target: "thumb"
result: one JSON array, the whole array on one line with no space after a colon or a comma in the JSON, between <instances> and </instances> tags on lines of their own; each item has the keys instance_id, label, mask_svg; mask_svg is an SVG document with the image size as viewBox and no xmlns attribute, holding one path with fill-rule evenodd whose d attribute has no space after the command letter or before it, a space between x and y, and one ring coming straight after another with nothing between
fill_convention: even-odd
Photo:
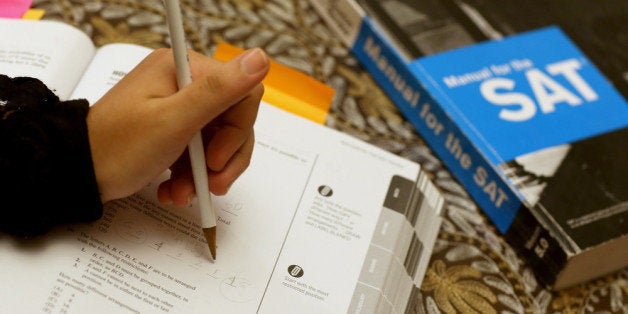
<instances>
[{"instance_id":1,"label":"thumb","mask_svg":"<svg viewBox=\"0 0 628 314\"><path fill-rule=\"evenodd\" d=\"M196 123L199 130L216 117L247 96L261 82L268 72L270 65L269 58L261 48L253 48L244 52L229 62L224 63L191 51L189 56L193 75L193 82L173 95L169 97L169 102L177 108L178 113L184 115L184 119Z\"/></svg>"}]
</instances>

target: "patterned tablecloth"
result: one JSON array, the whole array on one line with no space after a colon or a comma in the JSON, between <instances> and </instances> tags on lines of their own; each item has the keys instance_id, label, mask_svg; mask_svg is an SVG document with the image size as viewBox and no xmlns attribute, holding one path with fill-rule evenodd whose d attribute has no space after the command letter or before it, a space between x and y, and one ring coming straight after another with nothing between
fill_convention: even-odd
<instances>
[{"instance_id":1,"label":"patterned tablecloth","mask_svg":"<svg viewBox=\"0 0 628 314\"><path fill-rule=\"evenodd\" d=\"M419 313L531 313L628 313L628 269L560 292L552 292L540 286L527 266L504 241L460 185L404 119L364 69L326 26L306 0L183 0L182 4L187 35L191 48L210 56L217 42L224 41L246 48L256 46L263 47L275 60L304 72L332 86L337 92L326 124L419 163L430 173L447 200L445 217L415 311ZM169 46L164 11L160 0L35 0L33 6L45 10L44 19L59 20L77 26L89 34L98 46L113 42L130 42L154 48Z\"/></svg>"}]
</instances>

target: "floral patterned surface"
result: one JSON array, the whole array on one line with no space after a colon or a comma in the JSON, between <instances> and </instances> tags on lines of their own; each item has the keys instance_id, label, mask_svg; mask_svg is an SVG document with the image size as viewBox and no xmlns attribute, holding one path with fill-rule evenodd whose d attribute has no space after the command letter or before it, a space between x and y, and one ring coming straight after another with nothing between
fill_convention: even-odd
<instances>
[{"instance_id":1,"label":"floral patterned surface","mask_svg":"<svg viewBox=\"0 0 628 314\"><path fill-rule=\"evenodd\" d=\"M275 60L304 72L332 86L337 91L326 125L369 142L399 155L418 162L430 173L447 200L445 218L414 312L421 313L628 313L628 269L560 292L552 292L541 287L525 264L504 241L464 190L403 118L368 74L334 36L305 0L183 0L185 27L190 46L202 53L211 55L217 42L224 41L246 48L256 46L263 47ZM45 10L44 19L60 20L78 27L88 34L98 46L113 42L130 42L154 48L170 46L161 0L110 0L90 1L68 0L35 0L33 6Z\"/></svg>"}]
</instances>

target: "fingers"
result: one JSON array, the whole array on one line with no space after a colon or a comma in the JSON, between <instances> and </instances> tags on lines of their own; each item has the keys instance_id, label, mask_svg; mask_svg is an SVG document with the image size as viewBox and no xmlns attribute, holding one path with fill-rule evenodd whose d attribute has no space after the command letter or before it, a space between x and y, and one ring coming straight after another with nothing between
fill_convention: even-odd
<instances>
[{"instance_id":1,"label":"fingers","mask_svg":"<svg viewBox=\"0 0 628 314\"><path fill-rule=\"evenodd\" d=\"M209 59L190 50L190 58L193 80L191 84L170 96L160 99L161 94L156 96L159 108L156 110L166 117L163 121L173 121L172 126L185 126L185 130L179 130L190 135L204 128L212 133L207 135L206 161L209 168L209 188L212 193L218 195L224 195L233 183L249 165L254 145L253 127L264 88L261 82L269 70L269 59L261 49L256 48L245 52L231 61L224 63ZM187 205L195 194L193 180L186 155L182 157L171 168L171 178L160 185L158 191L158 198L161 203L182 206ZM163 71L169 71L166 65Z\"/></svg>"},{"instance_id":2,"label":"fingers","mask_svg":"<svg viewBox=\"0 0 628 314\"><path fill-rule=\"evenodd\" d=\"M188 121L191 126L199 130L219 115L244 99L259 85L267 73L270 65L268 57L261 49L255 48L247 51L227 63L200 62L207 58L191 50L190 55L190 62L192 66L193 83L166 99L168 103L165 109L176 107L176 111L170 113L178 116L179 121Z\"/></svg>"},{"instance_id":3,"label":"fingers","mask_svg":"<svg viewBox=\"0 0 628 314\"><path fill-rule=\"evenodd\" d=\"M252 132L251 135L245 140L243 144L232 156L225 166L218 172L211 172L208 178L211 192L217 195L223 195L227 193L234 182L249 166L253 151L255 140Z\"/></svg>"},{"instance_id":4,"label":"fingers","mask_svg":"<svg viewBox=\"0 0 628 314\"><path fill-rule=\"evenodd\" d=\"M159 202L163 204L173 204L177 206L186 206L190 204L192 199L195 195L195 188L191 172L187 172L179 175L173 175L172 178L161 183L158 188L157 195Z\"/></svg>"},{"instance_id":5,"label":"fingers","mask_svg":"<svg viewBox=\"0 0 628 314\"><path fill-rule=\"evenodd\" d=\"M250 134L221 170L216 172L212 171L208 172L209 188L212 193L216 195L223 195L227 193L234 182L249 166L253 151L255 141L253 132ZM195 191L193 179L190 169L184 166L184 163L180 163L181 166L174 167L170 179L163 182L159 185L158 192L158 199L161 204L173 204L179 206L188 206L195 195Z\"/></svg>"},{"instance_id":6,"label":"fingers","mask_svg":"<svg viewBox=\"0 0 628 314\"><path fill-rule=\"evenodd\" d=\"M212 124L213 133L209 139L206 151L207 161L207 166L214 171L220 171L247 140L252 136L254 123L256 118L263 90L263 86L260 85L248 96L238 104L231 107L218 118L216 122Z\"/></svg>"}]
</instances>

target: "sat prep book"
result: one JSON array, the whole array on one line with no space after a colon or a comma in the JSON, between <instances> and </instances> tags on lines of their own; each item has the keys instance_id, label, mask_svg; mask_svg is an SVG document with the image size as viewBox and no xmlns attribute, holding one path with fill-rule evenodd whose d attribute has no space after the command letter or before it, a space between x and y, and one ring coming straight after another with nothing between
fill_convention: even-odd
<instances>
[{"instance_id":1,"label":"sat prep book","mask_svg":"<svg viewBox=\"0 0 628 314\"><path fill-rule=\"evenodd\" d=\"M513 247L524 257L542 282L556 289L567 287L628 266L628 105L622 96L590 60L559 27L551 26L421 57L410 57L382 23L361 8L358 2L347 0L338 3L326 2L315 6L400 110L452 172Z\"/></svg>"}]
</instances>

